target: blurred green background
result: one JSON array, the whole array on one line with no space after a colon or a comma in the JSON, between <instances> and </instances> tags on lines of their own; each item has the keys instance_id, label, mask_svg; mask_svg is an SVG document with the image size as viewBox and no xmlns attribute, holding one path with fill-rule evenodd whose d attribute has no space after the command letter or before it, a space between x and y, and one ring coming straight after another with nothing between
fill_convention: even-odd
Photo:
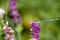
<instances>
[{"instance_id":1,"label":"blurred green background","mask_svg":"<svg viewBox=\"0 0 60 40\"><path fill-rule=\"evenodd\" d=\"M44 20L44 19L49 19L49 18L60 18L60 0L17 0L17 9L19 12L22 18L22 28L23 28L22 32L21 32L21 38L22 38L22 40L27 40L31 38L29 36L30 36L30 22L32 22L32 21L36 21L36 20ZM60 20L59 21L53 21L53 22L42 22L42 23L40 23L41 31L40 31L40 40L60 40ZM10 10L8 8L9 7L9 0L0 0L0 8L3 8L5 11L8 12L8 14L10 14L10 12L6 10ZM9 22L11 20L9 18L11 17L8 15ZM21 29L20 27L19 29ZM10 24L11 24L11 21ZM13 25L14 26L14 25ZM15 28L15 27L14 28Z\"/></svg>"}]
</instances>

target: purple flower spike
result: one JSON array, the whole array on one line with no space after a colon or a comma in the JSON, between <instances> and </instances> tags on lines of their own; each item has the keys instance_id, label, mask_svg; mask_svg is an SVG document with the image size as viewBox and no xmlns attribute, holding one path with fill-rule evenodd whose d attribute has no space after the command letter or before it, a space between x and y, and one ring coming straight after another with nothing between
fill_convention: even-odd
<instances>
[{"instance_id":1,"label":"purple flower spike","mask_svg":"<svg viewBox=\"0 0 60 40\"><path fill-rule=\"evenodd\" d=\"M37 38L35 39L39 40L39 38L40 26L37 24L33 22L31 24L31 37L33 38Z\"/></svg>"},{"instance_id":2,"label":"purple flower spike","mask_svg":"<svg viewBox=\"0 0 60 40\"><path fill-rule=\"evenodd\" d=\"M13 18L11 18L12 22L16 23L16 24L21 22L21 18L18 11L17 12L16 4L16 0L10 0L10 5L11 15L9 15Z\"/></svg>"},{"instance_id":3,"label":"purple flower spike","mask_svg":"<svg viewBox=\"0 0 60 40\"><path fill-rule=\"evenodd\" d=\"M16 8L16 0L10 0L10 10L15 10Z\"/></svg>"},{"instance_id":4,"label":"purple flower spike","mask_svg":"<svg viewBox=\"0 0 60 40\"><path fill-rule=\"evenodd\" d=\"M19 15L18 11L14 10L14 12L13 10L10 16L12 16L12 19L11 20L15 23L20 23L21 21L20 15Z\"/></svg>"},{"instance_id":5,"label":"purple flower spike","mask_svg":"<svg viewBox=\"0 0 60 40\"><path fill-rule=\"evenodd\" d=\"M10 10L13 10L11 11L16 10L16 7L12 5L10 6Z\"/></svg>"},{"instance_id":6,"label":"purple flower spike","mask_svg":"<svg viewBox=\"0 0 60 40\"><path fill-rule=\"evenodd\" d=\"M40 31L40 26L33 22L31 24L32 28L35 33L39 33Z\"/></svg>"},{"instance_id":7,"label":"purple flower spike","mask_svg":"<svg viewBox=\"0 0 60 40\"><path fill-rule=\"evenodd\" d=\"M39 33L40 31L40 27L34 27L34 29L33 29L35 33Z\"/></svg>"},{"instance_id":8,"label":"purple flower spike","mask_svg":"<svg viewBox=\"0 0 60 40\"><path fill-rule=\"evenodd\" d=\"M5 31L5 35L6 35L4 39L7 40L15 40L15 36L14 31L12 27L9 27L8 22L8 20L3 28L3 31Z\"/></svg>"},{"instance_id":9,"label":"purple flower spike","mask_svg":"<svg viewBox=\"0 0 60 40\"><path fill-rule=\"evenodd\" d=\"M33 27L35 27L36 23L32 22L31 25Z\"/></svg>"},{"instance_id":10,"label":"purple flower spike","mask_svg":"<svg viewBox=\"0 0 60 40\"><path fill-rule=\"evenodd\" d=\"M34 38L39 38L39 37L38 33L33 33L32 36Z\"/></svg>"},{"instance_id":11,"label":"purple flower spike","mask_svg":"<svg viewBox=\"0 0 60 40\"><path fill-rule=\"evenodd\" d=\"M13 33L10 37L10 40L15 40L15 35Z\"/></svg>"},{"instance_id":12,"label":"purple flower spike","mask_svg":"<svg viewBox=\"0 0 60 40\"><path fill-rule=\"evenodd\" d=\"M15 16L13 17L19 16L19 14L17 10L13 10L15 11L12 11L11 16Z\"/></svg>"}]
</instances>

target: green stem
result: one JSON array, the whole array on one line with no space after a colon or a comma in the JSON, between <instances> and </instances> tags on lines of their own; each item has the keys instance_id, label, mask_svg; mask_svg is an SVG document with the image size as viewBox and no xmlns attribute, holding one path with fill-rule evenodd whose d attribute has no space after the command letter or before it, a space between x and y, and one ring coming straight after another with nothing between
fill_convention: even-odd
<instances>
[{"instance_id":1,"label":"green stem","mask_svg":"<svg viewBox=\"0 0 60 40\"><path fill-rule=\"evenodd\" d=\"M18 38L18 40L21 40L21 33L19 32L17 32Z\"/></svg>"},{"instance_id":2,"label":"green stem","mask_svg":"<svg viewBox=\"0 0 60 40\"><path fill-rule=\"evenodd\" d=\"M22 40L21 37L21 31L23 30L22 25L23 24L17 24L17 28L15 28L15 29L17 33L16 32L17 40Z\"/></svg>"},{"instance_id":3,"label":"green stem","mask_svg":"<svg viewBox=\"0 0 60 40\"><path fill-rule=\"evenodd\" d=\"M0 32L1 30L1 25L0 27Z\"/></svg>"}]
</instances>

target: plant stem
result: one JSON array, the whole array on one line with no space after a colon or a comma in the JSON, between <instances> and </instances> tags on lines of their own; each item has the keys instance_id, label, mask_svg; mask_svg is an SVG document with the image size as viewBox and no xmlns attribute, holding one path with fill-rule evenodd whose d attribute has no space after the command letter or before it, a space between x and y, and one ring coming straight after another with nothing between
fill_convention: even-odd
<instances>
[{"instance_id":1,"label":"plant stem","mask_svg":"<svg viewBox=\"0 0 60 40\"><path fill-rule=\"evenodd\" d=\"M21 33L20 32L16 32L18 33L18 40L21 40Z\"/></svg>"}]
</instances>

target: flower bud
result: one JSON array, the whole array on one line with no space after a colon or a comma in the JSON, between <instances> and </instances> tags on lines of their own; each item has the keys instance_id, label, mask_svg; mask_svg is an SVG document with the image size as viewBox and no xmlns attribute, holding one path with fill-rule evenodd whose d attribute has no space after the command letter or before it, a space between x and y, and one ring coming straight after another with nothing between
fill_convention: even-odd
<instances>
[{"instance_id":1,"label":"flower bud","mask_svg":"<svg viewBox=\"0 0 60 40\"><path fill-rule=\"evenodd\" d=\"M2 19L5 13L5 11L4 10L0 8L0 19Z\"/></svg>"}]
</instances>

